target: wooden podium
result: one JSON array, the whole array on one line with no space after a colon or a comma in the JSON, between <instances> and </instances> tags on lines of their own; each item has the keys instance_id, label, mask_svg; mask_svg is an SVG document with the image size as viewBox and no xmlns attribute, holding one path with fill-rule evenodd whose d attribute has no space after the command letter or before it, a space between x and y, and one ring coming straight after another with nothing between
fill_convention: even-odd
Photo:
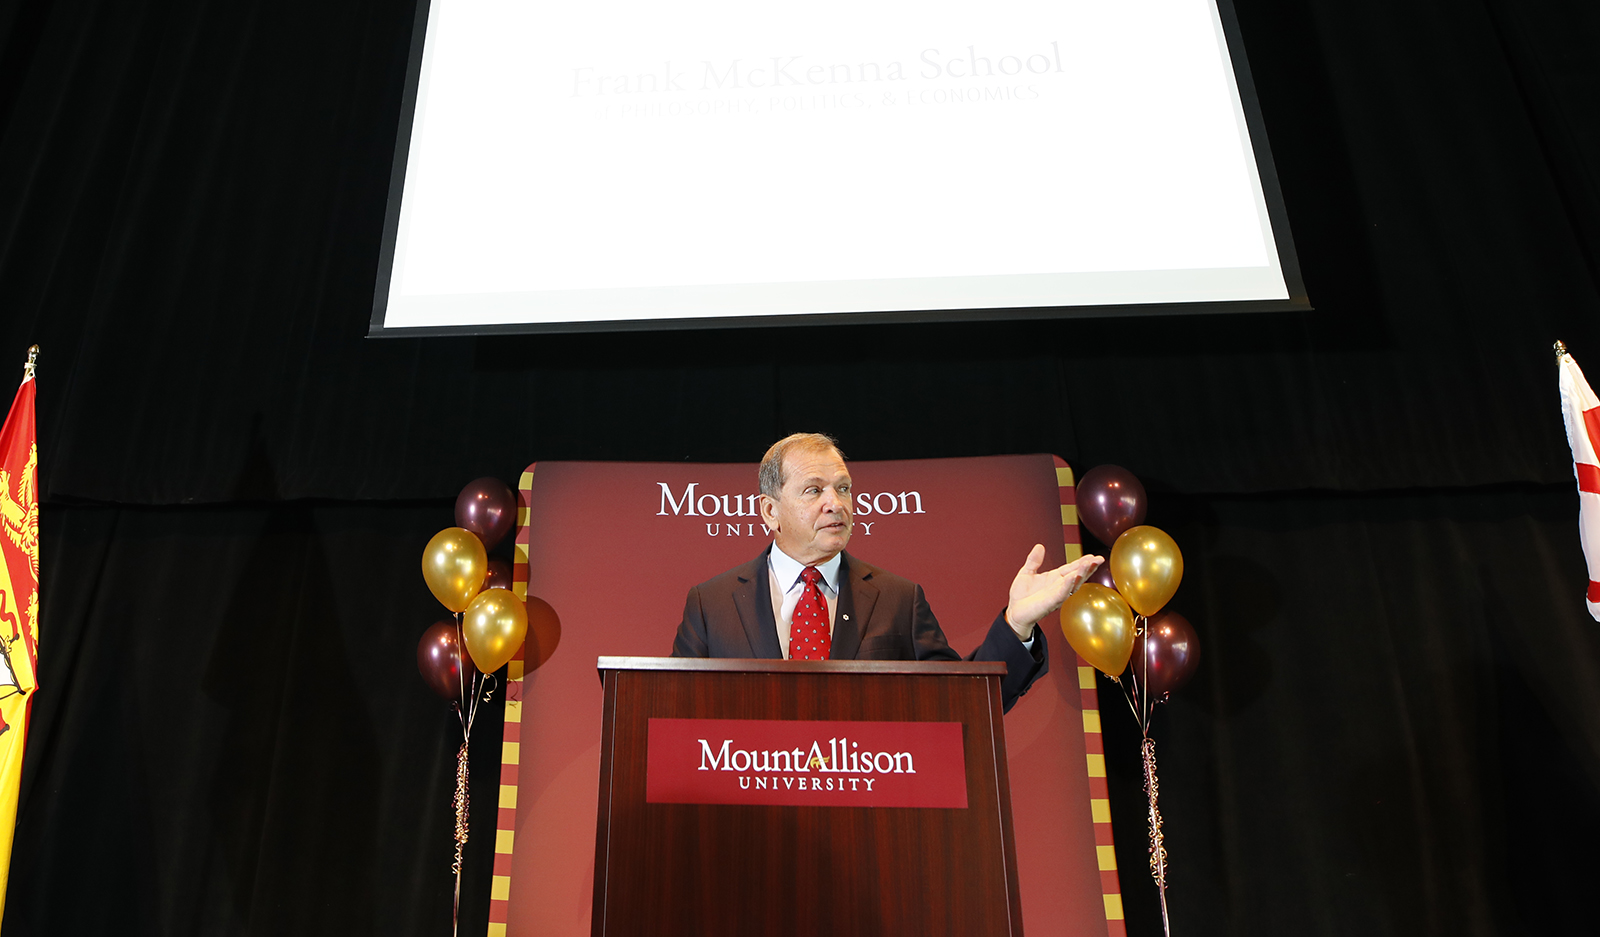
<instances>
[{"instance_id":1,"label":"wooden podium","mask_svg":"<svg viewBox=\"0 0 1600 937\"><path fill-rule=\"evenodd\" d=\"M597 935L961 935L1021 935L1021 917L1000 692L1002 663L738 660L600 657L603 715L592 934Z\"/></svg>"}]
</instances>

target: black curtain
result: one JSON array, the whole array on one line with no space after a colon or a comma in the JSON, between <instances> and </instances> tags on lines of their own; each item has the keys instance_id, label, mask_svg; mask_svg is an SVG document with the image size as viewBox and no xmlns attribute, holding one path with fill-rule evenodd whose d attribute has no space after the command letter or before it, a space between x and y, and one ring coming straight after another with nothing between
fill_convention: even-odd
<instances>
[{"instance_id":1,"label":"black curtain","mask_svg":"<svg viewBox=\"0 0 1600 937\"><path fill-rule=\"evenodd\" d=\"M1417 0L1244 0L1238 13L1315 313L1287 315L448 340L365 340L412 9L408 2L19 2L0 32L0 292L7 304L0 353L44 346L40 399L47 495L138 503L227 501L253 445L266 446L279 470L279 488L258 497L445 497L486 468L508 475L536 458L748 459L781 430L825 424L859 457L1050 450L1082 465L1113 460L1184 491L1359 489L1563 481L1568 474L1552 403L1551 341L1599 351L1600 135L1592 116L1600 106L1600 17L1591 4L1428 5Z\"/></svg>"},{"instance_id":2,"label":"black curtain","mask_svg":"<svg viewBox=\"0 0 1600 937\"><path fill-rule=\"evenodd\" d=\"M1579 602L1587 576L1573 544L1573 495L1566 490L1522 487L1373 495L1158 496L1153 518L1181 542L1189 565L1174 605L1195 623L1204 648L1200 673L1155 719L1176 929L1195 934L1541 934L1583 919L1597 864L1589 847L1600 829L1600 631ZM12 934L442 934L449 923L450 790L459 727L415 675L414 642L436 607L414 571L418 546L447 519L449 501L406 504L292 503L165 508L53 506L46 512L44 653L4 926ZM1131 934L1160 933L1155 891L1146 871L1137 730L1109 683L1101 685L1118 859ZM464 903L467 933L481 933L487 910L497 776L498 707L488 707L475 735L478 770Z\"/></svg>"},{"instance_id":3,"label":"black curtain","mask_svg":"<svg viewBox=\"0 0 1600 937\"><path fill-rule=\"evenodd\" d=\"M1570 491L1507 487L1466 491L1367 495L1174 497L1157 500L1156 518L1186 550L1185 582L1171 605L1187 613L1202 639L1201 672L1154 720L1172 878L1170 892L1175 934L1541 934L1568 930L1592 918L1587 884L1600 868L1588 847L1600 828L1600 630L1579 601L1587 576L1573 542L1574 497ZM1160 919L1146 857L1138 730L1114 686L1101 684L1117 850L1131 933L1160 934Z\"/></svg>"},{"instance_id":4,"label":"black curtain","mask_svg":"<svg viewBox=\"0 0 1600 937\"><path fill-rule=\"evenodd\" d=\"M791 429L829 430L856 459L1054 451L1081 468L1114 461L1141 475L1190 564L1177 604L1202 629L1203 672L1157 720L1181 933L1534 933L1581 913L1600 801L1600 655L1585 611L1569 457L1558 418L1551 341L1564 338L1582 363L1600 359L1600 6L1535 0L1442 4L1410 0L1240 0L1237 9L1314 314L434 340L365 340L412 7L411 3L20 0L0 9L0 367L38 341L44 523L42 665L4 926L22 933L438 933L448 918L451 718L414 676L413 642L438 613L416 574L416 555L464 481L545 459L750 460ZM1124 890L1133 934L1155 933L1132 737L1108 705L1106 724ZM484 920L494 792L478 791L466 919Z\"/></svg>"},{"instance_id":5,"label":"black curtain","mask_svg":"<svg viewBox=\"0 0 1600 937\"><path fill-rule=\"evenodd\" d=\"M416 676L416 641L437 607L415 573L417 545L450 520L451 502L419 504L255 504L197 508L51 507L45 511L41 587L46 598L39 693L32 719L4 926L7 934L449 934L452 895L453 797L460 724ZM501 707L489 706L474 727L473 831L463 884L463 933L483 933L487 917L498 787Z\"/></svg>"}]
</instances>

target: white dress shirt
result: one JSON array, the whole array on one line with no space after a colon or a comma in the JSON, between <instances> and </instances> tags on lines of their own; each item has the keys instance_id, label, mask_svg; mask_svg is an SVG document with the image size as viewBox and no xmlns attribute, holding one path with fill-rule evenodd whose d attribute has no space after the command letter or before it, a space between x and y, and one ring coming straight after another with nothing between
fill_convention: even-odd
<instances>
[{"instance_id":1,"label":"white dress shirt","mask_svg":"<svg viewBox=\"0 0 1600 937\"><path fill-rule=\"evenodd\" d=\"M805 583L801 576L805 566L787 555L774 543L768 554L769 585L778 639L784 659L790 659L790 629L794 610L803 592ZM827 606L830 641L836 619L842 553L816 567L822 577L818 584Z\"/></svg>"},{"instance_id":2,"label":"white dress shirt","mask_svg":"<svg viewBox=\"0 0 1600 937\"><path fill-rule=\"evenodd\" d=\"M774 542L768 554L769 588L779 644L785 659L790 659L790 632L793 613L805 586L801 575L805 566L784 553ZM828 610L828 624L831 641L836 619L842 554L838 554L817 567L822 577L818 584ZM1024 648L1031 652L1039 634L1035 628L1026 639L1021 639Z\"/></svg>"}]
</instances>

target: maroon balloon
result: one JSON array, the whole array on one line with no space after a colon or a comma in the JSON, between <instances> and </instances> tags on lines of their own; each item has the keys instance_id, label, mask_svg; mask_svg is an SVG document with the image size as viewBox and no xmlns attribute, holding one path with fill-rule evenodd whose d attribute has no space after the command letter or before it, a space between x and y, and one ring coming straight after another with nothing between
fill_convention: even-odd
<instances>
[{"instance_id":1,"label":"maroon balloon","mask_svg":"<svg viewBox=\"0 0 1600 937\"><path fill-rule=\"evenodd\" d=\"M456 503L455 514L457 525L475 533L483 543L486 550L491 550L512 528L515 522L517 502L512 490L497 478L487 477L474 480L463 488Z\"/></svg>"},{"instance_id":2,"label":"maroon balloon","mask_svg":"<svg viewBox=\"0 0 1600 937\"><path fill-rule=\"evenodd\" d=\"M470 687L476 669L458 640L458 630L454 621L447 620L437 623L425 631L418 645L417 658L419 671L430 689L446 700L459 703L463 695L463 688Z\"/></svg>"},{"instance_id":3,"label":"maroon balloon","mask_svg":"<svg viewBox=\"0 0 1600 937\"><path fill-rule=\"evenodd\" d=\"M1085 581L1093 582L1115 591L1117 587L1111 573L1110 562L1106 559L1096 569Z\"/></svg>"},{"instance_id":4,"label":"maroon balloon","mask_svg":"<svg viewBox=\"0 0 1600 937\"><path fill-rule=\"evenodd\" d=\"M482 588L486 590L491 589L512 589L512 567L507 561L499 559L490 559L487 564L487 574Z\"/></svg>"},{"instance_id":5,"label":"maroon balloon","mask_svg":"<svg viewBox=\"0 0 1600 937\"><path fill-rule=\"evenodd\" d=\"M1198 667L1199 643L1193 627L1184 617L1173 611L1162 610L1148 620L1145 633L1136 639L1130 666L1136 676L1147 681L1149 698L1159 702L1188 681Z\"/></svg>"},{"instance_id":6,"label":"maroon balloon","mask_svg":"<svg viewBox=\"0 0 1600 937\"><path fill-rule=\"evenodd\" d=\"M1079 520L1096 538L1109 547L1126 530L1143 522L1147 511L1147 496L1144 487L1134 475L1119 466L1107 464L1099 466L1084 474L1076 486L1076 501Z\"/></svg>"}]
</instances>

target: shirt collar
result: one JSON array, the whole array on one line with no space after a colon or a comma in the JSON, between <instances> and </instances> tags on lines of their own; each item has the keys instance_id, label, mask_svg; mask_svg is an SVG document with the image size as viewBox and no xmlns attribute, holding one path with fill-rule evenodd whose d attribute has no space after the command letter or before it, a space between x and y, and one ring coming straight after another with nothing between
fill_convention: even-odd
<instances>
[{"instance_id":1,"label":"shirt collar","mask_svg":"<svg viewBox=\"0 0 1600 937\"><path fill-rule=\"evenodd\" d=\"M799 581L804 565L790 557L774 544L769 552L769 566L774 582L779 585L780 591L786 592ZM816 567L821 574L826 585L836 596L839 592L838 582L842 559L842 552Z\"/></svg>"}]
</instances>

